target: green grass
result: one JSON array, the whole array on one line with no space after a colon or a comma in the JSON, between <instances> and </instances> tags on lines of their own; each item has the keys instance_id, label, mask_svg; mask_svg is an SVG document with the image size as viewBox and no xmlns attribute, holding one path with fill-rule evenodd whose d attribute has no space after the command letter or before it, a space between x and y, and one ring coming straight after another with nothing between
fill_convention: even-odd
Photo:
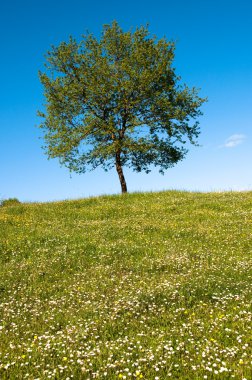
<instances>
[{"instance_id":1,"label":"green grass","mask_svg":"<svg viewBox=\"0 0 252 380\"><path fill-rule=\"evenodd\" d=\"M251 337L252 231L252 193L192 193L170 192L111 196L43 204L17 204L0 208L0 379L161 379L252 379L251 353L252 341Z\"/></svg>"}]
</instances>

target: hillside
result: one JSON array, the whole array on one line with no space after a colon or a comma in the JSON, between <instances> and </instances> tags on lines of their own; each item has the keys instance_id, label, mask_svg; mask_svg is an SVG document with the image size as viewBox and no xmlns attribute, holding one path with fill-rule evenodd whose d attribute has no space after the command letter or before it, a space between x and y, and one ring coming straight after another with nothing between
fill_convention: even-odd
<instances>
[{"instance_id":1,"label":"hillside","mask_svg":"<svg viewBox=\"0 0 252 380\"><path fill-rule=\"evenodd\" d=\"M192 193L172 192L133 194L122 196L107 196L81 200L39 204L23 204L0 208L0 379L144 379L148 380L175 379L252 379L251 349L252 345L251 323L252 245L252 192L236 193Z\"/></svg>"}]
</instances>

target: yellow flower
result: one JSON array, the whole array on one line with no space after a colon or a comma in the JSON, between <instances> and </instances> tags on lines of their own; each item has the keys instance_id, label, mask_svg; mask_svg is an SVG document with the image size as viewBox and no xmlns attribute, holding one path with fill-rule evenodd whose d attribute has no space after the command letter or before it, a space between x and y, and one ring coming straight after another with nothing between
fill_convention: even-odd
<instances>
[{"instance_id":1,"label":"yellow flower","mask_svg":"<svg viewBox=\"0 0 252 380\"><path fill-rule=\"evenodd\" d=\"M68 360L67 357L63 357L63 361L67 361Z\"/></svg>"}]
</instances>

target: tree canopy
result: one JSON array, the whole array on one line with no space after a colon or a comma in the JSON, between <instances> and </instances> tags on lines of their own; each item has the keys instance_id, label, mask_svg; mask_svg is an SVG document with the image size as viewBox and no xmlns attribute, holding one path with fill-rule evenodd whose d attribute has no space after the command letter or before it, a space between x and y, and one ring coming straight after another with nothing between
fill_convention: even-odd
<instances>
[{"instance_id":1,"label":"tree canopy","mask_svg":"<svg viewBox=\"0 0 252 380\"><path fill-rule=\"evenodd\" d=\"M124 32L115 20L111 25L104 25L100 39L89 33L79 41L70 36L69 42L63 42L57 47L53 46L47 54L46 72L39 75L44 88L46 101L45 110L38 113L43 119L40 127L44 130L45 148L49 158L59 158L61 163L79 174L102 165L105 170L115 167L120 180L122 192L127 192L123 168L127 166L138 172L144 171L148 173L154 166L158 167L161 173L184 158L187 152L186 143L196 144L199 131L198 117L201 113L200 108L205 99L199 97L197 89L183 85L173 66L175 47L174 43L163 38L158 40L155 36L151 36L147 27L140 27L133 31Z\"/></svg>"}]
</instances>

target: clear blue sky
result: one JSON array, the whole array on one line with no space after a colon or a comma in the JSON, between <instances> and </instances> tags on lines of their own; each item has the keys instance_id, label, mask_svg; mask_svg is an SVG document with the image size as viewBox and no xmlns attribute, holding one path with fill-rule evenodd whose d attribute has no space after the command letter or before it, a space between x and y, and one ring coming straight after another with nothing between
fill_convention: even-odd
<instances>
[{"instance_id":1,"label":"clear blue sky","mask_svg":"<svg viewBox=\"0 0 252 380\"><path fill-rule=\"evenodd\" d=\"M151 33L177 41L175 64L178 73L186 84L201 88L200 95L208 97L209 101L203 108L204 116L200 118L202 132L199 141L201 148L192 147L186 159L167 171L163 177L155 171L147 175L132 173L129 169L125 172L130 191L145 191L171 189L181 189L207 191L218 190L237 190L252 189L252 4L251 0L180 0L176 1L164 0L121 0L94 1L84 0L17 0L9 1L1 1L0 10L0 32L1 40L0 81L1 85L0 98L0 198L17 197L22 201L42 201L75 198L107 193L115 193L120 191L119 181L114 171L106 173L99 169L83 175L69 175L68 171L60 166L57 160L48 161L41 148L43 141L39 139L41 133L36 126L39 122L36 112L44 101L37 73L39 69L43 70L44 56L52 44L56 45L62 41L67 40L70 34L78 38L87 30L99 36L102 25L117 20L124 30L149 23Z\"/></svg>"}]
</instances>

